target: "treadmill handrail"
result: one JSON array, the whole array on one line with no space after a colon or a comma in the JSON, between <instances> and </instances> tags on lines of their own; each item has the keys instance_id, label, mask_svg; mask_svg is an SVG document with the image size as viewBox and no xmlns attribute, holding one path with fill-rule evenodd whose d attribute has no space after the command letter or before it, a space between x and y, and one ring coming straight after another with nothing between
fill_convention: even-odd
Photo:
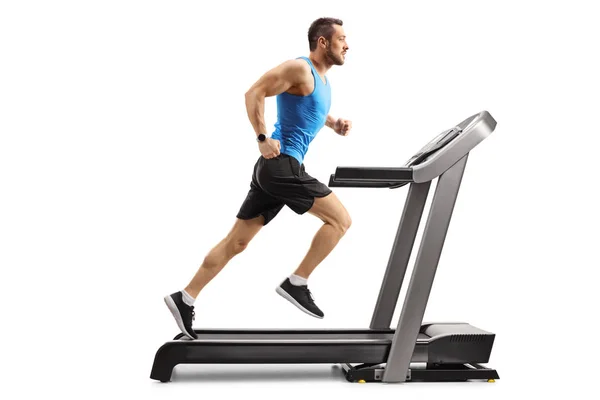
<instances>
[{"instance_id":1,"label":"treadmill handrail","mask_svg":"<svg viewBox=\"0 0 600 400\"><path fill-rule=\"evenodd\" d=\"M413 182L413 172L412 168L402 167L348 167L338 166L334 175L335 180L340 182L347 181L379 182L398 183L404 182L408 183Z\"/></svg>"},{"instance_id":2,"label":"treadmill handrail","mask_svg":"<svg viewBox=\"0 0 600 400\"><path fill-rule=\"evenodd\" d=\"M401 187L411 182L409 181L384 181L362 180L338 180L333 173L330 177L329 184L330 187L344 187L367 188L388 188L392 189Z\"/></svg>"}]
</instances>

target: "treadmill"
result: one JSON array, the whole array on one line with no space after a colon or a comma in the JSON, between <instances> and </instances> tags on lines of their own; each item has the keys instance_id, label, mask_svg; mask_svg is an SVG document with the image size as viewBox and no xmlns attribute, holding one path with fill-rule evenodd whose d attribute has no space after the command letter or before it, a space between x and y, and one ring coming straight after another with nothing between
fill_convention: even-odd
<instances>
[{"instance_id":1,"label":"treadmill","mask_svg":"<svg viewBox=\"0 0 600 400\"><path fill-rule=\"evenodd\" d=\"M338 167L330 177L329 186L345 188L386 188L393 189L409 185L408 194L370 324L368 329L331 329L319 330L277 329L203 329L195 330L199 338L192 340L180 333L162 345L156 352L150 378L164 382L170 381L173 369L177 364L254 364L325 363L340 364L345 378L351 382L372 382L395 383L422 381L436 382L451 381L486 380L492 382L499 377L496 370L482 365L489 362L495 334L462 322L423 323L424 314L469 153L474 148L494 131L497 121L486 111L481 111L438 135L400 167ZM397 326L390 326L429 193L433 179L438 179Z\"/></svg>"}]
</instances>

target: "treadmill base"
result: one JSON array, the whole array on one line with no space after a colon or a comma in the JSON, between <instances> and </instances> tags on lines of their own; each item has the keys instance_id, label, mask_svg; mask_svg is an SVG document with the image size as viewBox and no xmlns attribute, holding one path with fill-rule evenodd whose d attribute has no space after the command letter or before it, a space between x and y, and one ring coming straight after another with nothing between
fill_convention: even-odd
<instances>
[{"instance_id":1,"label":"treadmill base","mask_svg":"<svg viewBox=\"0 0 600 400\"><path fill-rule=\"evenodd\" d=\"M399 379L386 379L384 366L389 365L389 355L395 333L394 329L331 329L327 330L237 329L205 329L195 331L199 338L191 341L179 333L171 340L166 342L157 351L149 378L163 382L169 382L174 367L179 364L263 364L312 363L341 365L348 381L391 382ZM480 366L488 362L492 347L494 335L466 323L429 323L422 325L415 343L407 377L398 381L463 381L479 379L498 379L497 371Z\"/></svg>"},{"instance_id":2,"label":"treadmill base","mask_svg":"<svg viewBox=\"0 0 600 400\"><path fill-rule=\"evenodd\" d=\"M489 382L493 382L500 377L496 370L482 366L476 363L468 364L427 364L426 367L411 366L408 372L405 382L447 382L477 380L485 380ZM341 364L344 375L349 382L384 382L385 365L379 364L361 364L354 366L347 364Z\"/></svg>"}]
</instances>

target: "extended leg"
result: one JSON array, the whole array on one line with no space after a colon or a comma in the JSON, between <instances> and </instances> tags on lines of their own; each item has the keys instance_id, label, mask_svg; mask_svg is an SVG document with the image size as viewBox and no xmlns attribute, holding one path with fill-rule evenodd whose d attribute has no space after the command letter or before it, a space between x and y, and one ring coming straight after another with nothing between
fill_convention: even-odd
<instances>
[{"instance_id":1,"label":"extended leg","mask_svg":"<svg viewBox=\"0 0 600 400\"><path fill-rule=\"evenodd\" d=\"M227 236L220 241L205 257L203 262L185 290L191 297L196 298L200 292L223 268L231 259L242 252L247 247L249 243L260 230L263 226L264 219L262 215L256 218L248 220L237 219Z\"/></svg>"},{"instance_id":2,"label":"extended leg","mask_svg":"<svg viewBox=\"0 0 600 400\"><path fill-rule=\"evenodd\" d=\"M203 288L215 277L232 258L243 251L252 239L264 225L264 217L262 216L247 220L238 218L229 233L214 247L210 251L205 257L201 265L194 276L184 290L173 293L171 295L165 296L164 301L171 312L178 326L185 335L195 340L197 336L192 326L195 315L193 306L195 299Z\"/></svg>"}]
</instances>

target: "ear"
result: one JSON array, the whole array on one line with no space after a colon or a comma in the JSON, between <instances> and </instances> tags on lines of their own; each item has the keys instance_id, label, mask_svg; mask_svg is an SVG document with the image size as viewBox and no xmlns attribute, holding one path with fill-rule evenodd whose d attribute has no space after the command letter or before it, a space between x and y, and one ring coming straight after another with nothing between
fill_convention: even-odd
<instances>
[{"instance_id":1,"label":"ear","mask_svg":"<svg viewBox=\"0 0 600 400\"><path fill-rule=\"evenodd\" d=\"M322 36L320 37L319 37L318 41L319 45L325 48L327 48L327 43L328 43L326 39Z\"/></svg>"}]
</instances>

